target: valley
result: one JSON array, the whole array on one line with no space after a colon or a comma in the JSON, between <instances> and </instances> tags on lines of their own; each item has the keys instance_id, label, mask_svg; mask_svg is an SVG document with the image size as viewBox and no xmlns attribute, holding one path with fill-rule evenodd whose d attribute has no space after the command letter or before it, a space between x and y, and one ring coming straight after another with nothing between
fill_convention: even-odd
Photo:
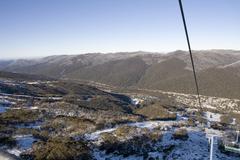
<instances>
[{"instance_id":1,"label":"valley","mask_svg":"<svg viewBox=\"0 0 240 160\"><path fill-rule=\"evenodd\" d=\"M160 53L139 51L135 52L101 53L92 53L76 55L61 55L30 59L0 60L0 69L2 73L7 72L14 72L16 77L16 73L27 74L26 78L33 78L34 74L38 78L42 78L45 76L60 79L79 81L91 81L124 88L135 88L155 90L161 90L167 92L172 92L190 94L195 94L195 89L192 72L191 64L188 52L180 50L167 53ZM193 50L193 57L195 60L196 69L199 81L200 94L213 97L221 97L233 99L240 99L239 93L240 87L239 83L240 75L239 63L240 59L240 51L236 50Z\"/></svg>"}]
</instances>

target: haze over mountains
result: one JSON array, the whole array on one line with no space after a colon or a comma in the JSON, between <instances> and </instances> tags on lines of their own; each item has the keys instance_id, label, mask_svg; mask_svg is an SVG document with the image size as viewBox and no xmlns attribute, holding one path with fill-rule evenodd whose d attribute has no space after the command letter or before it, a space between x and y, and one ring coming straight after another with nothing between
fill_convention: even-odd
<instances>
[{"instance_id":1,"label":"haze over mountains","mask_svg":"<svg viewBox=\"0 0 240 160\"><path fill-rule=\"evenodd\" d=\"M4 60L0 61L0 70L4 71L31 74L43 75L55 78L64 78L82 80L88 80L121 87L133 87L151 89L158 89L166 91L171 91L183 93L195 93L195 88L193 82L193 78L190 59L188 52L179 50L167 54L144 52L124 52L104 54L98 53L75 55L67 55L53 56L42 58L34 59ZM204 95L233 98L240 98L240 51L232 50L203 50L199 51L194 51L194 57L200 89L200 93Z\"/></svg>"}]
</instances>

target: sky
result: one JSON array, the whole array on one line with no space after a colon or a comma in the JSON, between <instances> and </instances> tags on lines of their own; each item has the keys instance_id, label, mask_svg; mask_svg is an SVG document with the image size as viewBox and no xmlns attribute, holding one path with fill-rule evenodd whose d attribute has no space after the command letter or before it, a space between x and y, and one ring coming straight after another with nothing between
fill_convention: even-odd
<instances>
[{"instance_id":1,"label":"sky","mask_svg":"<svg viewBox=\"0 0 240 160\"><path fill-rule=\"evenodd\" d=\"M97 52L104 52L102 53L125 51L137 51L166 52L180 49L187 50L187 46L180 11L178 4L178 0L0 0L0 59L4 59L24 57L41 57L50 55L67 54L77 54ZM205 49L240 49L240 0L182 0L188 28L192 49L196 50Z\"/></svg>"}]
</instances>

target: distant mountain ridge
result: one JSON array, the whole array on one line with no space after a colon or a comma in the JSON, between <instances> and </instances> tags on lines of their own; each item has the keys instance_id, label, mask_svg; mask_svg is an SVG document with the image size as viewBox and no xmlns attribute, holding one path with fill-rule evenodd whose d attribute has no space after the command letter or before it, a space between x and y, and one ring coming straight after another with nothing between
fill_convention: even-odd
<instances>
[{"instance_id":1,"label":"distant mountain ridge","mask_svg":"<svg viewBox=\"0 0 240 160\"><path fill-rule=\"evenodd\" d=\"M146 52L141 51L135 52L124 52L104 54L100 53L96 53L76 55L67 55L51 56L37 59L0 61L0 70L21 73L44 75L56 78L65 78L72 79L89 80L122 87L133 87L153 89L158 89L167 91L171 91L187 93L195 93L195 88L193 80L191 64L188 52L184 51L178 50L167 54ZM232 50L201 50L197 51L193 51L193 55L197 71L197 75L199 80L200 93L206 95L233 98L240 98L240 51Z\"/></svg>"}]
</instances>

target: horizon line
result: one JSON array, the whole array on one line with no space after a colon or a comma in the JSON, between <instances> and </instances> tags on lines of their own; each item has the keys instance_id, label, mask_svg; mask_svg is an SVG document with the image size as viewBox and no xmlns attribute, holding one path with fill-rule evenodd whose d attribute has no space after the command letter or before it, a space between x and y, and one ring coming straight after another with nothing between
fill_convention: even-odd
<instances>
[{"instance_id":1,"label":"horizon line","mask_svg":"<svg viewBox=\"0 0 240 160\"><path fill-rule=\"evenodd\" d=\"M152 54L167 54L179 51L186 52L188 52L188 50L178 49L174 49L176 50L166 51L146 51L142 50L130 51L124 51L106 52L88 52L78 53L74 53L66 54L68 53L58 54L54 54L54 53L49 55L43 56L32 56L24 57L26 56L18 57L12 57L0 58L0 60L8 61L9 60L27 60L38 59L50 57L59 56L74 56L90 54L110 54L127 53L136 53L140 52ZM240 51L240 49L194 49L191 51L236 51Z\"/></svg>"}]
</instances>

